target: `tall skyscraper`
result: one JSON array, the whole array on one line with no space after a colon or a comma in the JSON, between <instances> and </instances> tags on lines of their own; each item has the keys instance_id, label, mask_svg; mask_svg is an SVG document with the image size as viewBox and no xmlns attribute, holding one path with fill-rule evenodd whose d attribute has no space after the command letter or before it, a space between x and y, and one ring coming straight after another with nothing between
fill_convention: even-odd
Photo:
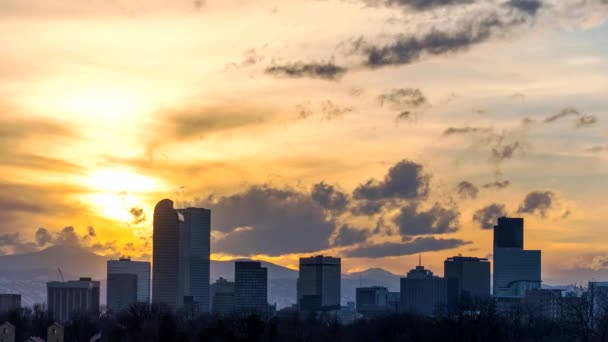
<instances>
[{"instance_id":1,"label":"tall skyscraper","mask_svg":"<svg viewBox=\"0 0 608 342\"><path fill-rule=\"evenodd\" d=\"M448 280L445 278L434 276L432 272L420 265L408 272L406 277L401 279L400 289L401 297L400 310L403 312L432 316L436 313L447 308Z\"/></svg>"},{"instance_id":2,"label":"tall skyscraper","mask_svg":"<svg viewBox=\"0 0 608 342\"><path fill-rule=\"evenodd\" d=\"M267 317L269 307L267 299L267 268L261 266L261 262L251 261L235 261L235 300L236 312L244 314L256 314L262 317Z\"/></svg>"},{"instance_id":3,"label":"tall skyscraper","mask_svg":"<svg viewBox=\"0 0 608 342\"><path fill-rule=\"evenodd\" d=\"M173 201L167 199L163 199L157 204L154 211L153 226L153 250L152 303L164 303L176 307L181 307L183 304L183 287L181 283L180 272L180 221L178 213L173 207Z\"/></svg>"},{"instance_id":4,"label":"tall skyscraper","mask_svg":"<svg viewBox=\"0 0 608 342\"><path fill-rule=\"evenodd\" d=\"M138 279L136 274L120 273L109 273L107 280L107 305L110 310L114 312L118 312L128 308L132 304L137 302Z\"/></svg>"},{"instance_id":5,"label":"tall skyscraper","mask_svg":"<svg viewBox=\"0 0 608 342\"><path fill-rule=\"evenodd\" d=\"M135 302L142 303L150 303L150 263L145 261L133 261L129 258L121 258L118 260L109 260L107 263L107 277L109 281L111 275L116 274L132 274L137 276L137 293ZM111 298L109 293L111 289L108 283L108 305L110 304Z\"/></svg>"},{"instance_id":6,"label":"tall skyscraper","mask_svg":"<svg viewBox=\"0 0 608 342\"><path fill-rule=\"evenodd\" d=\"M50 316L57 321L65 321L69 320L72 314L76 312L93 314L95 315L99 314L100 302L100 281L94 281L90 278L81 278L77 281L55 282L47 282L47 305Z\"/></svg>"},{"instance_id":7,"label":"tall skyscraper","mask_svg":"<svg viewBox=\"0 0 608 342\"><path fill-rule=\"evenodd\" d=\"M19 294L0 294L0 313L22 308L21 307L21 295Z\"/></svg>"},{"instance_id":8,"label":"tall skyscraper","mask_svg":"<svg viewBox=\"0 0 608 342\"><path fill-rule=\"evenodd\" d=\"M541 250L524 250L524 240L523 236L524 220L521 218L510 218L502 217L498 219L498 224L494 228L494 252L493 256L494 260L493 285L494 289L493 293L499 302L516 302L523 298L528 290L533 289L540 288L541 282Z\"/></svg>"},{"instance_id":9,"label":"tall skyscraper","mask_svg":"<svg viewBox=\"0 0 608 342\"><path fill-rule=\"evenodd\" d=\"M199 312L210 312L210 290L209 286L210 280L210 224L211 214L210 210L201 208L187 208L176 210L183 216L183 224L181 228L180 236L181 266L182 276L184 280L184 296L191 296L194 304Z\"/></svg>"},{"instance_id":10,"label":"tall skyscraper","mask_svg":"<svg viewBox=\"0 0 608 342\"><path fill-rule=\"evenodd\" d=\"M321 255L307 258L300 258L300 263L297 293L300 310L307 311L320 311L339 310L341 302L341 259Z\"/></svg>"},{"instance_id":11,"label":"tall skyscraper","mask_svg":"<svg viewBox=\"0 0 608 342\"><path fill-rule=\"evenodd\" d=\"M390 311L389 304L389 292L386 287L375 286L371 287L356 288L356 312L365 316L372 316L384 313Z\"/></svg>"},{"instance_id":12,"label":"tall skyscraper","mask_svg":"<svg viewBox=\"0 0 608 342\"><path fill-rule=\"evenodd\" d=\"M444 262L444 276L450 282L454 282L453 291L449 291L448 296L448 303L450 307L454 307L463 297L488 299L491 295L491 279L490 262L485 258L456 256L456 257L447 258Z\"/></svg>"},{"instance_id":13,"label":"tall skyscraper","mask_svg":"<svg viewBox=\"0 0 608 342\"><path fill-rule=\"evenodd\" d=\"M166 303L179 308L183 307L186 302L188 307L200 312L209 312L210 305L209 294L210 254L210 210L198 208L174 209L172 200L164 199L157 204L154 215L153 280L153 303Z\"/></svg>"},{"instance_id":14,"label":"tall skyscraper","mask_svg":"<svg viewBox=\"0 0 608 342\"><path fill-rule=\"evenodd\" d=\"M211 294L211 312L215 315L223 316L228 315L235 312L235 283L227 280L223 278L219 278L215 283L211 284L210 292Z\"/></svg>"}]
</instances>

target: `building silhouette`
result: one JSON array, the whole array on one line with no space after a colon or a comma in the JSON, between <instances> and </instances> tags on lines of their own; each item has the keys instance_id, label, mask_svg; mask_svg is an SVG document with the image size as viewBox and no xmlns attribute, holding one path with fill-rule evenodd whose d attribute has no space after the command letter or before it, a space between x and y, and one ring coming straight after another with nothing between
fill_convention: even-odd
<instances>
[{"instance_id":1,"label":"building silhouette","mask_svg":"<svg viewBox=\"0 0 608 342\"><path fill-rule=\"evenodd\" d=\"M20 309L21 307L21 295L19 294L0 294L0 313L10 311L16 309Z\"/></svg>"},{"instance_id":2,"label":"building silhouette","mask_svg":"<svg viewBox=\"0 0 608 342\"><path fill-rule=\"evenodd\" d=\"M223 278L219 278L215 283L211 284L211 312L215 315L223 316L228 315L234 313L235 309L235 282L230 282Z\"/></svg>"},{"instance_id":3,"label":"building silhouette","mask_svg":"<svg viewBox=\"0 0 608 342\"><path fill-rule=\"evenodd\" d=\"M210 210L198 208L174 209L172 200L164 199L155 206L153 229L153 291L152 302L157 303L165 303L177 308L185 307L197 312L209 312L210 308L209 290L210 258Z\"/></svg>"},{"instance_id":4,"label":"building silhouette","mask_svg":"<svg viewBox=\"0 0 608 342\"><path fill-rule=\"evenodd\" d=\"M163 199L155 206L153 222L153 237L152 300L153 303L162 303L167 304L173 307L181 307L183 304L183 288L180 277L180 220L177 212L173 207L173 201L167 199Z\"/></svg>"},{"instance_id":5,"label":"building silhouette","mask_svg":"<svg viewBox=\"0 0 608 342\"><path fill-rule=\"evenodd\" d=\"M531 289L527 291L523 300L523 305L531 314L552 320L559 319L562 315L563 308L562 301L562 290L558 289Z\"/></svg>"},{"instance_id":6,"label":"building silhouette","mask_svg":"<svg viewBox=\"0 0 608 342\"><path fill-rule=\"evenodd\" d=\"M182 224L180 226L180 276L183 280L183 295L189 298L196 311L206 313L210 312L210 290L209 286L210 280L210 222L211 214L210 210L201 208L177 209Z\"/></svg>"},{"instance_id":7,"label":"building silhouette","mask_svg":"<svg viewBox=\"0 0 608 342\"><path fill-rule=\"evenodd\" d=\"M8 322L6 322L0 325L0 342L15 342L16 335L15 332L15 326Z\"/></svg>"},{"instance_id":8,"label":"building silhouette","mask_svg":"<svg viewBox=\"0 0 608 342\"><path fill-rule=\"evenodd\" d=\"M523 236L524 226L524 220L521 218L512 218L502 217L498 219L498 223L494 228L494 252L493 293L499 303L519 302L525 295L528 290L533 289L540 288L541 282L541 250L524 250L524 240Z\"/></svg>"},{"instance_id":9,"label":"building silhouette","mask_svg":"<svg viewBox=\"0 0 608 342\"><path fill-rule=\"evenodd\" d=\"M100 306L100 281L94 281L90 278L81 278L77 281L51 282L47 282L47 305L49 314L51 318L60 322L69 320L73 313L86 313L94 315L98 315Z\"/></svg>"},{"instance_id":10,"label":"building silhouette","mask_svg":"<svg viewBox=\"0 0 608 342\"><path fill-rule=\"evenodd\" d=\"M64 338L65 334L64 327L60 324L56 322L52 324L47 328L47 341L45 342L64 342Z\"/></svg>"},{"instance_id":11,"label":"building silhouette","mask_svg":"<svg viewBox=\"0 0 608 342\"><path fill-rule=\"evenodd\" d=\"M389 305L389 292L386 287L374 286L372 287L368 287L356 288L356 312L364 316L369 317L385 313L390 310Z\"/></svg>"},{"instance_id":12,"label":"building silhouette","mask_svg":"<svg viewBox=\"0 0 608 342\"><path fill-rule=\"evenodd\" d=\"M305 311L327 311L340 309L341 291L341 259L327 256L321 255L307 258L300 258L299 267L299 274L297 291L298 303L300 310Z\"/></svg>"},{"instance_id":13,"label":"building silhouette","mask_svg":"<svg viewBox=\"0 0 608 342\"><path fill-rule=\"evenodd\" d=\"M448 282L446 278L434 276L432 272L419 265L408 272L406 277L401 278L400 291L401 296L400 309L403 312L428 316L432 316L439 312L444 311L447 307Z\"/></svg>"},{"instance_id":14,"label":"building silhouette","mask_svg":"<svg viewBox=\"0 0 608 342\"><path fill-rule=\"evenodd\" d=\"M483 299L488 299L491 295L491 279L490 262L485 258L468 257L460 256L447 258L444 262L444 277L448 279L448 306L453 309L460 300L472 299L476 298Z\"/></svg>"},{"instance_id":15,"label":"building silhouette","mask_svg":"<svg viewBox=\"0 0 608 342\"><path fill-rule=\"evenodd\" d=\"M121 258L118 260L109 260L107 263L107 300L108 308L115 310L119 310L133 303L150 303L150 263L143 261L133 261L128 258ZM131 286L133 285L129 275L135 276L135 294L133 299Z\"/></svg>"},{"instance_id":16,"label":"building silhouette","mask_svg":"<svg viewBox=\"0 0 608 342\"><path fill-rule=\"evenodd\" d=\"M236 312L240 314L256 314L262 317L267 317L269 307L267 299L267 268L261 266L261 263L256 261L235 261L235 304Z\"/></svg>"}]
</instances>

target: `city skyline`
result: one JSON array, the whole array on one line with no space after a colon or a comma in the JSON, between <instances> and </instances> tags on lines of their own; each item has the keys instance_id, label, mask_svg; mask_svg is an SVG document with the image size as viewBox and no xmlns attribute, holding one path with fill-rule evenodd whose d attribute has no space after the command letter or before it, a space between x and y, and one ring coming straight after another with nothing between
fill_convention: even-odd
<instances>
[{"instance_id":1,"label":"city skyline","mask_svg":"<svg viewBox=\"0 0 608 342\"><path fill-rule=\"evenodd\" d=\"M0 38L8 48L0 57L0 254L30 253L52 246L76 246L111 259L126 255L149 262L152 253L153 209L160 198L173 198L177 207L203 207L212 210L211 260L257 259L296 269L300 257L324 254L341 258L344 273L379 267L403 275L403 265L416 265L419 252L431 270L441 270L445 258L460 254L493 259L492 224L498 216L514 216L526 219L526 249L542 251L542 276L545 283L561 285L608 277L608 237L604 232L608 218L608 135L607 70L608 5L605 0L533 0L524 2L505 0L436 2L436 6L418 7L409 2L358 0L237 2L233 1L94 1L58 0L50 4L41 0L10 1L0 4L3 29Z\"/></svg>"}]
</instances>

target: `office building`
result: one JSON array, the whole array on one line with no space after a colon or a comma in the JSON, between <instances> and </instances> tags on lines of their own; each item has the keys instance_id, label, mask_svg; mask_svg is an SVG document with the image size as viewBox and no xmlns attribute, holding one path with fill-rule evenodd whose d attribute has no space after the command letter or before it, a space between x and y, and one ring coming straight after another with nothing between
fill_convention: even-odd
<instances>
[{"instance_id":1,"label":"office building","mask_svg":"<svg viewBox=\"0 0 608 342\"><path fill-rule=\"evenodd\" d=\"M562 311L562 290L558 289L542 289L532 289L527 291L523 300L524 307L528 312L531 315L553 320L560 318Z\"/></svg>"},{"instance_id":2,"label":"office building","mask_svg":"<svg viewBox=\"0 0 608 342\"><path fill-rule=\"evenodd\" d=\"M175 307L181 307L183 304L183 287L180 280L180 220L177 212L173 207L173 201L167 199L163 199L157 204L154 211L153 226L153 237L152 300L153 303L163 303Z\"/></svg>"},{"instance_id":3,"label":"office building","mask_svg":"<svg viewBox=\"0 0 608 342\"><path fill-rule=\"evenodd\" d=\"M307 258L300 258L300 262L299 275L297 291L298 303L300 310L307 311L327 311L340 309L341 289L341 259L321 255Z\"/></svg>"},{"instance_id":4,"label":"office building","mask_svg":"<svg viewBox=\"0 0 608 342\"><path fill-rule=\"evenodd\" d=\"M172 200L164 199L155 206L153 229L153 291L152 302L157 303L165 303L177 308L181 308L185 306L197 312L209 312L210 302L209 298L210 250L210 210L198 208L174 209Z\"/></svg>"},{"instance_id":5,"label":"office building","mask_svg":"<svg viewBox=\"0 0 608 342\"><path fill-rule=\"evenodd\" d=\"M591 305L591 311L593 315L594 324L597 324L602 317L608 313L608 282L600 282L594 281L588 283L588 289L589 301Z\"/></svg>"},{"instance_id":6,"label":"office building","mask_svg":"<svg viewBox=\"0 0 608 342\"><path fill-rule=\"evenodd\" d=\"M137 302L138 278L136 274L120 273L109 273L107 280L107 303L108 309L114 312L118 312L128 308L131 305Z\"/></svg>"},{"instance_id":7,"label":"office building","mask_svg":"<svg viewBox=\"0 0 608 342\"><path fill-rule=\"evenodd\" d=\"M435 276L431 271L426 269L420 265L414 269L410 270L405 278L401 278L400 292L401 296L400 309L403 312L431 316L444 311L447 307L447 303L448 283L447 279Z\"/></svg>"},{"instance_id":8,"label":"office building","mask_svg":"<svg viewBox=\"0 0 608 342\"><path fill-rule=\"evenodd\" d=\"M489 261L485 258L468 257L460 256L448 258L444 261L444 277L448 279L449 284L453 282L454 284L448 294L448 304L452 309L461 299L488 299L491 295L491 274Z\"/></svg>"},{"instance_id":9,"label":"office building","mask_svg":"<svg viewBox=\"0 0 608 342\"><path fill-rule=\"evenodd\" d=\"M90 278L81 278L77 281L55 282L47 282L47 306L50 317L57 321L68 321L74 312L87 313L95 315L99 314L100 300L100 281L94 281Z\"/></svg>"},{"instance_id":10,"label":"office building","mask_svg":"<svg viewBox=\"0 0 608 342\"><path fill-rule=\"evenodd\" d=\"M227 280L223 278L219 278L215 283L211 284L211 311L214 315L225 316L235 312L235 283Z\"/></svg>"},{"instance_id":11,"label":"office building","mask_svg":"<svg viewBox=\"0 0 608 342\"><path fill-rule=\"evenodd\" d=\"M510 218L502 217L498 219L498 224L494 228L494 252L493 293L499 302L516 302L522 299L528 290L540 288L541 282L541 251L537 250L524 250L524 240L523 236L524 222L523 218Z\"/></svg>"},{"instance_id":12,"label":"office building","mask_svg":"<svg viewBox=\"0 0 608 342\"><path fill-rule=\"evenodd\" d=\"M236 312L240 314L256 314L262 317L267 317L269 308L267 298L267 268L261 266L261 262L251 261L235 261L235 302Z\"/></svg>"},{"instance_id":13,"label":"office building","mask_svg":"<svg viewBox=\"0 0 608 342\"><path fill-rule=\"evenodd\" d=\"M129 258L121 258L118 260L109 260L107 263L107 271L108 279L111 274L133 274L137 276L137 298L136 302L141 303L150 303L150 292L151 268L150 262L144 261L133 261Z\"/></svg>"},{"instance_id":14,"label":"office building","mask_svg":"<svg viewBox=\"0 0 608 342\"><path fill-rule=\"evenodd\" d=\"M184 296L189 297L196 311L206 313L210 312L210 290L209 286L210 280L210 222L211 214L210 210L201 208L177 209L178 214L183 218L183 223L180 227L180 249L181 253L180 260L181 265L180 270L183 281L183 290Z\"/></svg>"},{"instance_id":15,"label":"office building","mask_svg":"<svg viewBox=\"0 0 608 342\"><path fill-rule=\"evenodd\" d=\"M400 292L389 292L387 302L388 300L388 308L390 312L399 312L400 310L400 306L401 296Z\"/></svg>"},{"instance_id":16,"label":"office building","mask_svg":"<svg viewBox=\"0 0 608 342\"><path fill-rule=\"evenodd\" d=\"M373 286L375 287L370 287L356 288L356 312L367 317L385 313L390 310L389 307L389 290L385 287Z\"/></svg>"},{"instance_id":17,"label":"office building","mask_svg":"<svg viewBox=\"0 0 608 342\"><path fill-rule=\"evenodd\" d=\"M21 295L19 294L0 294L0 313L10 311L16 309L20 309L21 307Z\"/></svg>"}]
</instances>

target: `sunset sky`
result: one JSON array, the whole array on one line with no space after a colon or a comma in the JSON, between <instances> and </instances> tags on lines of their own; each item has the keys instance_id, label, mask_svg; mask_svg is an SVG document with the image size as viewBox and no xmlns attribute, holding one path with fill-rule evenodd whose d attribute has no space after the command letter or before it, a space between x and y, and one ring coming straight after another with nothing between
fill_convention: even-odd
<instances>
[{"instance_id":1,"label":"sunset sky","mask_svg":"<svg viewBox=\"0 0 608 342\"><path fill-rule=\"evenodd\" d=\"M444 258L458 254L492 258L492 222L501 215L525 217L525 248L542 250L543 280L550 285L608 279L608 0L173 0L2 0L0 6L0 254L27 253L54 245L78 245L102 255L150 258L153 207L162 198L172 198L178 206L202 206L212 209L212 259L254 257L295 268L299 257L320 253L342 257L344 273L378 266L403 275L417 263L419 252L425 265L441 276Z\"/></svg>"}]
</instances>

